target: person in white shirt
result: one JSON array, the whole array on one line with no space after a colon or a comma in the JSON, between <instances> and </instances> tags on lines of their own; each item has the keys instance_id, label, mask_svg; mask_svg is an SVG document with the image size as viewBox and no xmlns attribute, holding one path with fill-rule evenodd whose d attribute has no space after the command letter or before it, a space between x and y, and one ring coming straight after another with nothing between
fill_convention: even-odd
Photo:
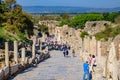
<instances>
[{"instance_id":1,"label":"person in white shirt","mask_svg":"<svg viewBox=\"0 0 120 80\"><path fill-rule=\"evenodd\" d=\"M92 55L92 58L90 66L90 72L94 72L94 67L98 66L97 65L95 55Z\"/></svg>"}]
</instances>

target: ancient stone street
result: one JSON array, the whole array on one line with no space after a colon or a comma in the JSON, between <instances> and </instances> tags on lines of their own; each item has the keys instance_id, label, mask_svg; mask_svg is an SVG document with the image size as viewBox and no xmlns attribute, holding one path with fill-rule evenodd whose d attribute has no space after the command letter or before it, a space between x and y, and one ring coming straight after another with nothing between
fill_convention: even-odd
<instances>
[{"instance_id":1,"label":"ancient stone street","mask_svg":"<svg viewBox=\"0 0 120 80\"><path fill-rule=\"evenodd\" d=\"M13 79L11 80L82 80L83 70L82 66L82 62L78 56L76 57L72 57L70 53L69 56L70 57L64 57L62 52L58 51L53 51L51 52L50 53L51 57L48 59L38 64L39 65L35 68L30 68L26 70L18 75Z\"/></svg>"}]
</instances>

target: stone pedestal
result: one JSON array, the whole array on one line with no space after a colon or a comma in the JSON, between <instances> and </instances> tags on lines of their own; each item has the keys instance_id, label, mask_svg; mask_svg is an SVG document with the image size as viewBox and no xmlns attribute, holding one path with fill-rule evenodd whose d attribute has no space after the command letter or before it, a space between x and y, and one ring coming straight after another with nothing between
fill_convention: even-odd
<instances>
[{"instance_id":1,"label":"stone pedestal","mask_svg":"<svg viewBox=\"0 0 120 80\"><path fill-rule=\"evenodd\" d=\"M17 41L14 41L14 56L15 64L19 63L18 62L18 46Z\"/></svg>"},{"instance_id":2,"label":"stone pedestal","mask_svg":"<svg viewBox=\"0 0 120 80\"><path fill-rule=\"evenodd\" d=\"M8 42L5 42L5 65L8 66L9 66L9 49Z\"/></svg>"}]
</instances>

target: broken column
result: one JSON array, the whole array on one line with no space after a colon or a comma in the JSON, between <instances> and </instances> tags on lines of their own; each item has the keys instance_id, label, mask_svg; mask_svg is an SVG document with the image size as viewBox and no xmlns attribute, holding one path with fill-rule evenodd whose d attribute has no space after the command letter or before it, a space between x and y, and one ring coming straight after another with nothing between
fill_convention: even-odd
<instances>
[{"instance_id":1,"label":"broken column","mask_svg":"<svg viewBox=\"0 0 120 80\"><path fill-rule=\"evenodd\" d=\"M8 42L5 42L5 65L8 66L9 66L9 49Z\"/></svg>"},{"instance_id":2,"label":"broken column","mask_svg":"<svg viewBox=\"0 0 120 80\"><path fill-rule=\"evenodd\" d=\"M19 63L18 62L18 46L17 41L14 41L14 56L15 64Z\"/></svg>"}]
</instances>

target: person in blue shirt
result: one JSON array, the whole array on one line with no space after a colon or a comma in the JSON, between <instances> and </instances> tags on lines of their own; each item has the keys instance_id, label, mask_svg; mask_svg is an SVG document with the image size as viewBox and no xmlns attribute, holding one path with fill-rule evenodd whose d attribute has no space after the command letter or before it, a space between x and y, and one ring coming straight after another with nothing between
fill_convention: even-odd
<instances>
[{"instance_id":1,"label":"person in blue shirt","mask_svg":"<svg viewBox=\"0 0 120 80\"><path fill-rule=\"evenodd\" d=\"M89 67L88 61L87 60L84 64L83 62L83 67L84 71L83 80L89 80L90 80ZM87 79L86 78L87 76Z\"/></svg>"}]
</instances>

